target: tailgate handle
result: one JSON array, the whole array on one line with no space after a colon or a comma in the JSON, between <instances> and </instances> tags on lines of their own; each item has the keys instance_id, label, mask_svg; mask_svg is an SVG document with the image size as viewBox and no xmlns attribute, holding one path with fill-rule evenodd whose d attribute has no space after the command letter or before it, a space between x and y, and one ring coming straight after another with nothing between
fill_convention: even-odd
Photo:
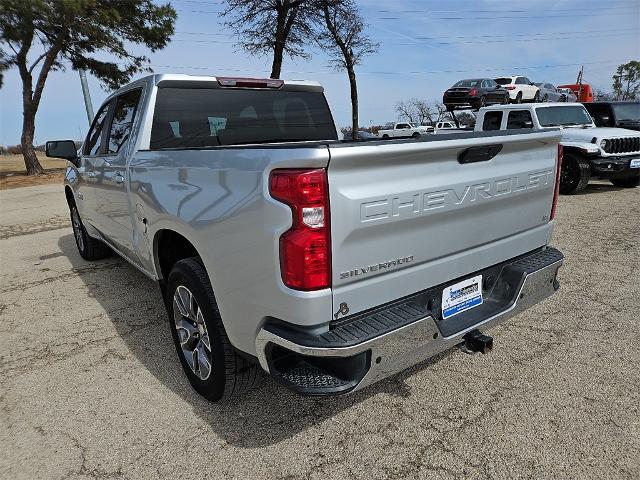
<instances>
[{"instance_id":1,"label":"tailgate handle","mask_svg":"<svg viewBox=\"0 0 640 480\"><path fill-rule=\"evenodd\" d=\"M492 145L488 145L468 148L459 153L458 158L459 163L464 164L487 161L492 159L502 150L503 146L502 144L496 144Z\"/></svg>"}]
</instances>

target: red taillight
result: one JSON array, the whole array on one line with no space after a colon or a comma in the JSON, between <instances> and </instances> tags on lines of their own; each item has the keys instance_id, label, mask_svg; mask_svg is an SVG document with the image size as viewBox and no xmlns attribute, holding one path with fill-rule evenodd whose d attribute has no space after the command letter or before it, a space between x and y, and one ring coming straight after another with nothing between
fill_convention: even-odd
<instances>
[{"instance_id":1,"label":"red taillight","mask_svg":"<svg viewBox=\"0 0 640 480\"><path fill-rule=\"evenodd\" d=\"M508 85L504 87L505 89L510 90L515 90L516 87L512 85Z\"/></svg>"},{"instance_id":2,"label":"red taillight","mask_svg":"<svg viewBox=\"0 0 640 480\"><path fill-rule=\"evenodd\" d=\"M271 88L276 89L282 87L284 83L284 80L274 79L266 79L244 78L220 77L216 77L220 86L225 87L254 88Z\"/></svg>"},{"instance_id":3,"label":"red taillight","mask_svg":"<svg viewBox=\"0 0 640 480\"><path fill-rule=\"evenodd\" d=\"M288 287L299 290L315 290L329 287L331 278L330 236L329 217L328 183L325 169L279 169L272 172L270 176L270 192L272 197L289 205L292 211L292 227L280 237L280 255L281 273L283 281Z\"/></svg>"},{"instance_id":4,"label":"red taillight","mask_svg":"<svg viewBox=\"0 0 640 480\"><path fill-rule=\"evenodd\" d=\"M550 220L554 219L556 213L559 190L560 185L561 167L563 156L563 146L559 144L558 147L557 154L556 169L555 186L552 207L550 216Z\"/></svg>"},{"instance_id":5,"label":"red taillight","mask_svg":"<svg viewBox=\"0 0 640 480\"><path fill-rule=\"evenodd\" d=\"M472 96L476 96L477 92L478 91L474 88L469 91L469 95Z\"/></svg>"}]
</instances>

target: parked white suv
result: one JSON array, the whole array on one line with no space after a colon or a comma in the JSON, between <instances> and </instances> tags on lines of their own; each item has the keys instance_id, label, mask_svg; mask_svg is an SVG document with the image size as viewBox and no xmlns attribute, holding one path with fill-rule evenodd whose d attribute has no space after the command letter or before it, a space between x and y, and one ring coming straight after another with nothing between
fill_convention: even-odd
<instances>
[{"instance_id":1,"label":"parked white suv","mask_svg":"<svg viewBox=\"0 0 640 480\"><path fill-rule=\"evenodd\" d=\"M526 77L522 76L513 76L509 77L500 77L493 80L508 91L511 103L521 103L524 101L531 101L535 102L539 101L539 87L538 87Z\"/></svg>"}]
</instances>

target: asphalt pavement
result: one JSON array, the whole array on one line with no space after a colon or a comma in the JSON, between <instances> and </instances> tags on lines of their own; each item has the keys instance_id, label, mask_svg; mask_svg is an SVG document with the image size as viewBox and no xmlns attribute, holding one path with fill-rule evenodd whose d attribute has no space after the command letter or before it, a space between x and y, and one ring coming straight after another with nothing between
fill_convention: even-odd
<instances>
[{"instance_id":1,"label":"asphalt pavement","mask_svg":"<svg viewBox=\"0 0 640 480\"><path fill-rule=\"evenodd\" d=\"M192 390L180 368L157 286L118 257L92 263L80 259L74 243L61 185L22 188L0 192L0 479L157 478L266 479L414 479L636 479L640 477L640 189L618 189L605 182L593 182L582 196L561 197L553 244L567 255L559 276L562 289L551 298L493 330L494 350L490 355L467 355L455 349L351 396L324 399L299 397L265 377L248 395L223 405L209 403Z\"/></svg>"}]
</instances>

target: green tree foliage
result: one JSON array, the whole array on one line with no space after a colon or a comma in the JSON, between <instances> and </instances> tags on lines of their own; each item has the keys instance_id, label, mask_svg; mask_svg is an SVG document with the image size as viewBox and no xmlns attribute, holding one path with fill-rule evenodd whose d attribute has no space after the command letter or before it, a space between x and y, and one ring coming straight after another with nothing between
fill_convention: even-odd
<instances>
[{"instance_id":1,"label":"green tree foliage","mask_svg":"<svg viewBox=\"0 0 640 480\"><path fill-rule=\"evenodd\" d=\"M616 100L635 100L640 98L640 61L631 61L622 65L617 68L616 73L613 77L613 92Z\"/></svg>"},{"instance_id":2,"label":"green tree foliage","mask_svg":"<svg viewBox=\"0 0 640 480\"><path fill-rule=\"evenodd\" d=\"M53 70L63 70L67 68L87 70L99 79L104 87L114 89L129 81L134 74L146 70L149 60L145 56L132 54L128 49L130 44L139 44L153 51L165 47L174 31L176 13L170 4L158 5L151 0L0 0L0 58L7 67L17 67L22 82L23 118L21 143L28 175L43 173L34 151L35 118L48 75Z\"/></svg>"}]
</instances>

